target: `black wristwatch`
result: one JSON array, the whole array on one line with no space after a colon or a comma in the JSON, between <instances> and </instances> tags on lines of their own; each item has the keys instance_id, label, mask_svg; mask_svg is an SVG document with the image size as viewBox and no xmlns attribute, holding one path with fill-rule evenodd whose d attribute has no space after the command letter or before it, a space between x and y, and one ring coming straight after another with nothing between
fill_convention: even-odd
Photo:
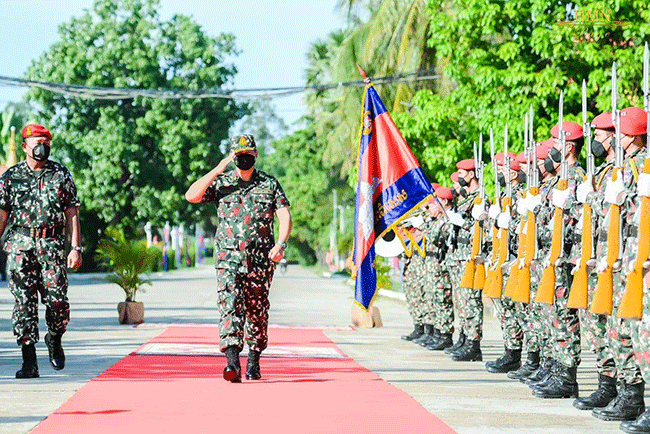
<instances>
[{"instance_id":1,"label":"black wristwatch","mask_svg":"<svg viewBox=\"0 0 650 434\"><path fill-rule=\"evenodd\" d=\"M286 242L280 242L277 244L279 244L282 249L282 250L286 250L287 244Z\"/></svg>"}]
</instances>

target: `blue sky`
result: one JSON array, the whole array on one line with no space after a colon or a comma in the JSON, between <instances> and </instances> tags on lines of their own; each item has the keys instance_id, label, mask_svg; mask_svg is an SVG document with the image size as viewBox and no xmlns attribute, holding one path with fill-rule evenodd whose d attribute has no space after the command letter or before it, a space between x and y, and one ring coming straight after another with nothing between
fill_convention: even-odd
<instances>
[{"instance_id":1,"label":"blue sky","mask_svg":"<svg viewBox=\"0 0 650 434\"><path fill-rule=\"evenodd\" d=\"M236 35L237 45L243 53L233 60L239 71L234 83L237 88L286 86L300 85L304 83L303 72L306 66L305 55L310 43L336 29L344 26L344 18L335 8L336 0L305 1L285 0L268 1L258 0L237 1L211 0L161 0L161 14L164 20L175 14L191 15L212 36L224 31ZM72 17L81 15L83 10L92 6L92 0L0 0L0 75L20 78L33 59L37 57L58 39L58 26ZM302 95L274 99L274 104L279 115L288 123L295 121L303 112ZM0 109L10 101L20 100L26 89L0 86Z\"/></svg>"}]
</instances>

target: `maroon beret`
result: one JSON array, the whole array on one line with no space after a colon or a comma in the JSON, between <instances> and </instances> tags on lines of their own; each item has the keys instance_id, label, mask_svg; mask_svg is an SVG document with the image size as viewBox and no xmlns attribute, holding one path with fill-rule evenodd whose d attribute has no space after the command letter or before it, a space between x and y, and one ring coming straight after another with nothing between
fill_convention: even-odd
<instances>
[{"instance_id":1,"label":"maroon beret","mask_svg":"<svg viewBox=\"0 0 650 434\"><path fill-rule=\"evenodd\" d=\"M22 131L22 135L23 139L30 137L46 137L50 140L52 140L52 136L48 129L41 125L35 124L29 124L24 127Z\"/></svg>"},{"instance_id":2,"label":"maroon beret","mask_svg":"<svg viewBox=\"0 0 650 434\"><path fill-rule=\"evenodd\" d=\"M638 136L647 134L647 114L643 109L636 107L629 107L622 110L620 119L621 133L630 136Z\"/></svg>"},{"instance_id":3,"label":"maroon beret","mask_svg":"<svg viewBox=\"0 0 650 434\"><path fill-rule=\"evenodd\" d=\"M566 134L565 135L566 140L570 141L578 139L583 137L583 130L582 126L574 122L563 122L563 130ZM559 124L556 124L551 130L551 134L553 138L559 138Z\"/></svg>"},{"instance_id":4,"label":"maroon beret","mask_svg":"<svg viewBox=\"0 0 650 434\"><path fill-rule=\"evenodd\" d=\"M456 165L457 169L466 170L466 171L475 170L475 160L473 159L466 159L459 161Z\"/></svg>"},{"instance_id":5,"label":"maroon beret","mask_svg":"<svg viewBox=\"0 0 650 434\"><path fill-rule=\"evenodd\" d=\"M591 124L592 127L598 129L611 129L615 127L612 121L612 117L610 112L603 112L594 118Z\"/></svg>"}]
</instances>

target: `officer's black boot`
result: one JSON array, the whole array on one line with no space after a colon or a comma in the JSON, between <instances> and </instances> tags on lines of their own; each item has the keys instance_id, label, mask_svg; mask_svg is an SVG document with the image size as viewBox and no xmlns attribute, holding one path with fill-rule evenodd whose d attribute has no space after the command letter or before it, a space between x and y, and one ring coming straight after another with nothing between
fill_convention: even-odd
<instances>
[{"instance_id":1,"label":"officer's black boot","mask_svg":"<svg viewBox=\"0 0 650 434\"><path fill-rule=\"evenodd\" d=\"M643 413L634 421L625 421L620 424L620 429L627 433L633 434L640 433L650 433L650 410L648 410Z\"/></svg>"},{"instance_id":2,"label":"officer's black boot","mask_svg":"<svg viewBox=\"0 0 650 434\"><path fill-rule=\"evenodd\" d=\"M557 398L578 398L577 367L567 367L561 363L557 362L556 367L555 374L551 376L549 383L544 386L545 387L534 388L533 395L540 398L554 399Z\"/></svg>"},{"instance_id":3,"label":"officer's black boot","mask_svg":"<svg viewBox=\"0 0 650 434\"><path fill-rule=\"evenodd\" d=\"M413 340L412 342L418 344L418 345L422 345L422 343L426 342L430 339L434 332L434 330L433 325L428 324L424 324L424 331L422 335L418 338Z\"/></svg>"},{"instance_id":4,"label":"officer's black boot","mask_svg":"<svg viewBox=\"0 0 650 434\"><path fill-rule=\"evenodd\" d=\"M236 346L231 346L226 348L225 352L228 362L227 366L224 368L223 375L224 379L233 383L241 383L241 369L239 357L240 350Z\"/></svg>"},{"instance_id":5,"label":"officer's black boot","mask_svg":"<svg viewBox=\"0 0 650 434\"><path fill-rule=\"evenodd\" d=\"M424 342L420 343L421 346L426 347L427 347L436 343L440 338L440 330L432 326L432 332Z\"/></svg>"},{"instance_id":6,"label":"officer's black boot","mask_svg":"<svg viewBox=\"0 0 650 434\"><path fill-rule=\"evenodd\" d=\"M539 356L539 352L528 352L526 361L518 370L508 372L507 375L508 378L520 380L524 380L530 376L539 366L540 362Z\"/></svg>"},{"instance_id":7,"label":"officer's black boot","mask_svg":"<svg viewBox=\"0 0 650 434\"><path fill-rule=\"evenodd\" d=\"M414 324L414 330L408 335L404 335L400 337L404 340L411 341L420 337L424 332L424 326L421 324Z\"/></svg>"},{"instance_id":8,"label":"officer's black boot","mask_svg":"<svg viewBox=\"0 0 650 434\"><path fill-rule=\"evenodd\" d=\"M433 343L427 346L427 349L432 350L443 350L453 346L452 333L440 333L439 339Z\"/></svg>"},{"instance_id":9,"label":"officer's black boot","mask_svg":"<svg viewBox=\"0 0 650 434\"><path fill-rule=\"evenodd\" d=\"M537 384L542 382L547 379L553 369L553 365L555 364L555 361L549 357L542 357L542 360L539 365L539 368L535 369L535 371L527 377L529 378L518 380L523 382L529 386Z\"/></svg>"},{"instance_id":10,"label":"officer's black boot","mask_svg":"<svg viewBox=\"0 0 650 434\"><path fill-rule=\"evenodd\" d=\"M260 351L256 351L250 350L248 356L246 374L246 379L257 380L261 379L260 364L259 366Z\"/></svg>"},{"instance_id":11,"label":"officer's black boot","mask_svg":"<svg viewBox=\"0 0 650 434\"><path fill-rule=\"evenodd\" d=\"M65 357L61 342L61 335L55 335L47 333L44 339L48 349L50 363L55 370L62 370L65 365Z\"/></svg>"},{"instance_id":12,"label":"officer's black boot","mask_svg":"<svg viewBox=\"0 0 650 434\"><path fill-rule=\"evenodd\" d=\"M17 379L31 378L38 378L39 376L35 346L33 343L29 345L22 345L21 348L23 361L22 368L17 371L15 375Z\"/></svg>"},{"instance_id":13,"label":"officer's black boot","mask_svg":"<svg viewBox=\"0 0 650 434\"><path fill-rule=\"evenodd\" d=\"M616 379L599 373L598 385L598 389L587 397L576 399L573 403L574 407L581 410L591 410L595 408L600 408L605 407L617 396Z\"/></svg>"},{"instance_id":14,"label":"officer's black boot","mask_svg":"<svg viewBox=\"0 0 650 434\"><path fill-rule=\"evenodd\" d=\"M592 415L600 419L608 421L612 420L619 421L631 421L636 419L639 415L645 411L644 398L644 382L633 384L628 384L623 380L618 396L606 407L602 408L593 408Z\"/></svg>"},{"instance_id":15,"label":"officer's black boot","mask_svg":"<svg viewBox=\"0 0 650 434\"><path fill-rule=\"evenodd\" d=\"M458 339L455 344L450 347L445 349L444 352L447 354L451 354L457 351L458 350L465 344L466 338L465 334L461 331L459 335Z\"/></svg>"},{"instance_id":16,"label":"officer's black boot","mask_svg":"<svg viewBox=\"0 0 650 434\"><path fill-rule=\"evenodd\" d=\"M491 361L486 363L486 371L493 373L505 373L516 370L521 366L521 349L517 350L512 350L505 348L505 351L503 355L495 361Z\"/></svg>"},{"instance_id":17,"label":"officer's black boot","mask_svg":"<svg viewBox=\"0 0 650 434\"><path fill-rule=\"evenodd\" d=\"M454 353L452 360L457 361L482 361L482 354L480 346L480 340L468 340L465 346L461 348L459 352Z\"/></svg>"}]
</instances>

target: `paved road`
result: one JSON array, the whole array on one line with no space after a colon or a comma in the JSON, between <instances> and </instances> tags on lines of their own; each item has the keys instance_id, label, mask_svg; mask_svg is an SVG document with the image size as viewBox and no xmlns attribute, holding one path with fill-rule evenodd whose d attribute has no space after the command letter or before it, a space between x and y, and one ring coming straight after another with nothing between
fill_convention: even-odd
<instances>
[{"instance_id":1,"label":"paved road","mask_svg":"<svg viewBox=\"0 0 650 434\"><path fill-rule=\"evenodd\" d=\"M441 353L433 353L398 338L411 330L409 318L403 302L380 296L375 305L380 309L385 327L377 329L346 331L351 316L352 289L341 281L322 278L305 269L290 266L287 275L277 274L272 289L270 323L275 324L332 327L327 333L348 355L413 397L460 433L619 433L617 422L603 422L573 408L568 400L542 400L533 398L526 386L486 372L482 363L455 363ZM116 304L124 297L121 288L104 282L101 276L72 276L70 292L73 317L63 343L67 356L66 370L55 372L50 368L44 343L37 344L41 379L17 381L13 376L20 365L20 352L11 333L10 319L13 302L5 283L0 285L0 424L0 433L19 433L28 431L56 409L88 381L149 339L160 333L167 323L216 323L216 300L212 267L207 266L195 271L181 271L152 276L155 283L138 297L146 306L146 324L136 328L117 324ZM502 350L498 323L488 315L483 349L486 360L494 359ZM580 373L582 392L591 393L596 385L593 357L586 350Z\"/></svg>"}]
</instances>

